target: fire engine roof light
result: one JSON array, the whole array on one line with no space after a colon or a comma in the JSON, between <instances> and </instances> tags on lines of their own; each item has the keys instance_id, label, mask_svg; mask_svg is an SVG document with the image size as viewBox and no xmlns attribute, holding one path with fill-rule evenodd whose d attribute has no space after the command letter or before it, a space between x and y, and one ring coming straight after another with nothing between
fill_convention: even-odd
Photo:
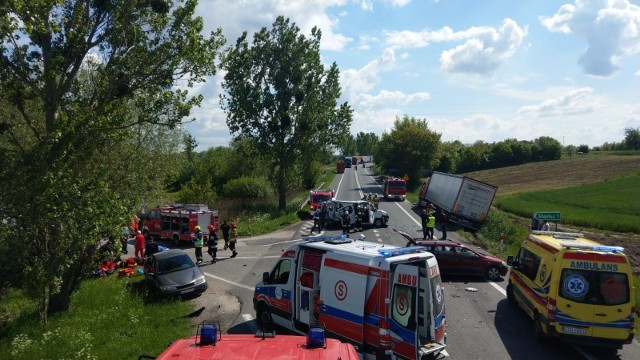
<instances>
[{"instance_id":1,"label":"fire engine roof light","mask_svg":"<svg viewBox=\"0 0 640 360\"><path fill-rule=\"evenodd\" d=\"M562 246L566 248L570 248L583 249L595 251L611 252L613 253L620 252L624 252L624 248L619 246L594 245L582 244L575 244L566 242L562 242Z\"/></svg>"},{"instance_id":2,"label":"fire engine roof light","mask_svg":"<svg viewBox=\"0 0 640 360\"><path fill-rule=\"evenodd\" d=\"M413 246L411 247L400 248L394 249L385 250L383 249L379 249L378 252L385 257L397 256L402 255L410 254L418 252L425 251L427 247L421 246Z\"/></svg>"}]
</instances>

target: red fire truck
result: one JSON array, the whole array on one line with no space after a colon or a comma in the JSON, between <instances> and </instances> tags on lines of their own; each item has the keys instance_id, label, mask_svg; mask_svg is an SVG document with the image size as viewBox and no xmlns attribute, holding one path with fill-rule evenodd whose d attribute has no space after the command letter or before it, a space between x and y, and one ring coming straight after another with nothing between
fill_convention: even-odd
<instances>
[{"instance_id":1,"label":"red fire truck","mask_svg":"<svg viewBox=\"0 0 640 360\"><path fill-rule=\"evenodd\" d=\"M313 211L323 202L332 200L334 198L335 194L334 190L330 188L326 189L319 189L311 190L310 193L308 203L310 206L311 211Z\"/></svg>"},{"instance_id":2,"label":"red fire truck","mask_svg":"<svg viewBox=\"0 0 640 360\"><path fill-rule=\"evenodd\" d=\"M200 226L204 235L207 237L209 232L208 227L212 223L217 232L219 228L219 214L217 210L210 210L206 204L173 204L172 205L158 206L151 210L143 222L143 229L141 230L146 237L152 237L162 239L170 239L177 246L183 242L192 240L191 235L195 233L194 229L196 225Z\"/></svg>"},{"instance_id":3,"label":"red fire truck","mask_svg":"<svg viewBox=\"0 0 640 360\"><path fill-rule=\"evenodd\" d=\"M404 179L392 177L393 178L388 178L384 179L383 186L383 194L385 198L390 199L388 198L398 199L403 202L406 196L407 186L406 182Z\"/></svg>"}]
</instances>

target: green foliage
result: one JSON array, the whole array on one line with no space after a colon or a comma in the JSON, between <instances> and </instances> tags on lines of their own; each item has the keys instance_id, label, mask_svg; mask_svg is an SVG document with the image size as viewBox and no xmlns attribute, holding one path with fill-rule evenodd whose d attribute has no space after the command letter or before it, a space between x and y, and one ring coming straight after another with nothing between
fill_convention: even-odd
<instances>
[{"instance_id":1,"label":"green foliage","mask_svg":"<svg viewBox=\"0 0 640 360\"><path fill-rule=\"evenodd\" d=\"M109 234L119 234L126 220L144 198L153 197L160 189L182 164L177 154L183 139L181 131L174 131L189 114L192 107L200 104L203 96L190 96L187 90L174 88L174 81L183 80L187 88L215 73L216 53L224 42L219 29L208 38L202 36L203 20L194 16L196 1L188 0L170 7L161 2L111 2L53 1L28 3L10 0L4 3L0 18L0 127L0 183L4 184L0 197L0 219L11 219L8 231L0 233L0 242L13 241L13 256L19 259L14 270L20 277L27 293L39 299L41 323L46 324L47 314L68 309L69 300L98 240Z\"/></svg>"},{"instance_id":2,"label":"green foliage","mask_svg":"<svg viewBox=\"0 0 640 360\"><path fill-rule=\"evenodd\" d=\"M355 140L356 144L356 152L351 154L361 155L366 156L371 155L376 153L379 142L379 138L376 134L371 132L369 133L359 132L356 136Z\"/></svg>"},{"instance_id":3,"label":"green foliage","mask_svg":"<svg viewBox=\"0 0 640 360\"><path fill-rule=\"evenodd\" d=\"M179 192L177 199L177 202L182 203L202 203L207 204L212 207L215 202L216 198L216 191L212 188L211 184L208 179L203 182L199 182L194 178L193 178L183 186Z\"/></svg>"},{"instance_id":4,"label":"green foliage","mask_svg":"<svg viewBox=\"0 0 640 360\"><path fill-rule=\"evenodd\" d=\"M168 343L178 338L193 336L194 330L189 319L180 317L193 311L189 302L180 301L166 301L156 302L147 294L142 274L127 279L113 275L106 278L86 280L72 298L69 312L51 317L44 331L33 318L37 316L25 314L8 324L0 339L0 359L64 359L73 357L85 359L104 359L121 358L134 359L143 354L155 356L163 351Z\"/></svg>"},{"instance_id":5,"label":"green foliage","mask_svg":"<svg viewBox=\"0 0 640 360\"><path fill-rule=\"evenodd\" d=\"M626 128L625 131L625 136L624 143L627 149L639 150L640 148L640 128Z\"/></svg>"},{"instance_id":6,"label":"green foliage","mask_svg":"<svg viewBox=\"0 0 640 360\"><path fill-rule=\"evenodd\" d=\"M396 168L399 176L408 175L410 184L417 184L420 180L420 168L432 169L437 163L440 156L440 137L441 135L429 129L426 119L419 119L405 115L403 118L395 118L394 127L390 133L384 133L379 143L377 152L375 155L376 163L380 165L383 169Z\"/></svg>"},{"instance_id":7,"label":"green foliage","mask_svg":"<svg viewBox=\"0 0 640 360\"><path fill-rule=\"evenodd\" d=\"M537 211L560 211L563 223L569 223L579 226L619 232L627 232L640 233L640 225L638 219L640 215L640 186L640 172L632 175L612 180L555 190L527 192L508 196L497 196L493 205L501 209L529 219Z\"/></svg>"},{"instance_id":8,"label":"green foliage","mask_svg":"<svg viewBox=\"0 0 640 360\"><path fill-rule=\"evenodd\" d=\"M264 199L268 197L273 193L272 188L266 179L262 178L242 177L241 178L230 180L223 187L223 194L228 197L233 197L243 199Z\"/></svg>"},{"instance_id":9,"label":"green foliage","mask_svg":"<svg viewBox=\"0 0 640 360\"><path fill-rule=\"evenodd\" d=\"M225 54L222 65L226 72L222 86L225 91L221 98L221 105L227 116L227 124L232 133L241 138L251 139L257 150L270 158L269 164L274 164L280 210L286 209L287 173L304 155L307 148L336 145L348 134L353 112L347 103L338 105L337 101L341 94L338 66L334 63L326 70L320 58L321 31L314 27L309 38L299 34L301 29L280 15L274 23L271 30L264 28L254 34L252 46L248 44L246 31Z\"/></svg>"},{"instance_id":10,"label":"green foliage","mask_svg":"<svg viewBox=\"0 0 640 360\"><path fill-rule=\"evenodd\" d=\"M530 224L519 223L519 219L497 209L491 209L483 226L476 234L478 240L492 253L506 258L506 255L515 255L523 240L528 236L529 232L527 226ZM502 234L504 234L504 249L501 249L500 239Z\"/></svg>"}]
</instances>

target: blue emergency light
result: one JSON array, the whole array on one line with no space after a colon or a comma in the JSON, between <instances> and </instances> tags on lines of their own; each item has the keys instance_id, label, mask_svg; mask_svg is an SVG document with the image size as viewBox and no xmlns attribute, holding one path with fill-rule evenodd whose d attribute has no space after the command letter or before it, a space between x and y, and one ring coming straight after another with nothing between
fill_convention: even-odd
<instances>
[{"instance_id":1,"label":"blue emergency light","mask_svg":"<svg viewBox=\"0 0 640 360\"><path fill-rule=\"evenodd\" d=\"M379 249L378 252L385 257L397 256L402 255L410 254L423 251L427 249L423 246L412 246L414 247L410 247L391 249Z\"/></svg>"},{"instance_id":2,"label":"blue emergency light","mask_svg":"<svg viewBox=\"0 0 640 360\"><path fill-rule=\"evenodd\" d=\"M325 345L325 331L323 328L317 327L313 327L309 329L309 331L307 339L307 347L310 348L315 348L324 347Z\"/></svg>"},{"instance_id":3,"label":"blue emergency light","mask_svg":"<svg viewBox=\"0 0 640 360\"><path fill-rule=\"evenodd\" d=\"M215 345L218 339L217 340L218 329L216 325L210 324L205 324L204 322L199 326L200 330L200 338L199 345Z\"/></svg>"},{"instance_id":4,"label":"blue emergency light","mask_svg":"<svg viewBox=\"0 0 640 360\"><path fill-rule=\"evenodd\" d=\"M562 245L567 248L583 249L588 250L595 251L610 252L615 253L620 252L624 252L624 248L619 246L594 245L584 244L574 244L567 242L563 242Z\"/></svg>"},{"instance_id":5,"label":"blue emergency light","mask_svg":"<svg viewBox=\"0 0 640 360\"><path fill-rule=\"evenodd\" d=\"M324 236L308 237L304 239L309 242L332 241L344 239L347 239L347 235L343 234L339 235L326 235Z\"/></svg>"}]
</instances>

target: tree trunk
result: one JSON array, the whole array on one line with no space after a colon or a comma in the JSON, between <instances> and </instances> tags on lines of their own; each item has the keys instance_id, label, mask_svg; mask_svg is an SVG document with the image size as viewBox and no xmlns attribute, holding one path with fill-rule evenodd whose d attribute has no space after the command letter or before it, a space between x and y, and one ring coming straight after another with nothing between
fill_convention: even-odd
<instances>
[{"instance_id":1,"label":"tree trunk","mask_svg":"<svg viewBox=\"0 0 640 360\"><path fill-rule=\"evenodd\" d=\"M286 208L286 170L284 165L282 162L280 163L278 188L279 202L278 209L281 210L285 210Z\"/></svg>"},{"instance_id":2,"label":"tree trunk","mask_svg":"<svg viewBox=\"0 0 640 360\"><path fill-rule=\"evenodd\" d=\"M40 300L41 302L39 310L40 325L44 328L46 327L48 320L48 315L50 288L49 284L44 284L42 291L41 299Z\"/></svg>"},{"instance_id":3,"label":"tree trunk","mask_svg":"<svg viewBox=\"0 0 640 360\"><path fill-rule=\"evenodd\" d=\"M49 305L48 312L51 314L66 311L69 309L70 302L70 298L80 280L82 269L82 264L74 264L68 268L63 275L60 292L53 294L49 297Z\"/></svg>"}]
</instances>

